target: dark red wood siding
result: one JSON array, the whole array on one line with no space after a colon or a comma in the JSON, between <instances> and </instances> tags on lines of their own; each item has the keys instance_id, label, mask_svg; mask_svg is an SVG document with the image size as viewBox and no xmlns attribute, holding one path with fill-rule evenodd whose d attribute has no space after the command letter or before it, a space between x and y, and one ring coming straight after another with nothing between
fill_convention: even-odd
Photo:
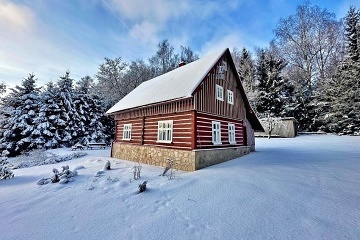
<instances>
[{"instance_id":1,"label":"dark red wood siding","mask_svg":"<svg viewBox=\"0 0 360 240\"><path fill-rule=\"evenodd\" d=\"M194 94L194 105L196 111L208 113L231 118L240 119L245 119L245 108L244 104L239 88L238 83L234 74L238 74L233 72L227 59L224 56L214 67L205 78L201 84L199 85ZM227 70L224 75L224 78L219 78L217 67L224 62L226 62ZM216 99L216 85L222 86L224 99L223 101ZM234 104L228 103L227 94L227 90L233 91L234 97Z\"/></svg>"},{"instance_id":2,"label":"dark red wood siding","mask_svg":"<svg viewBox=\"0 0 360 240\"><path fill-rule=\"evenodd\" d=\"M197 131L196 140L196 149L209 148L229 147L232 146L244 146L244 136L243 121L241 120L230 119L222 117L201 113L196 114L196 133ZM220 122L221 126L221 139L222 145L214 145L212 142L212 121ZM228 124L231 123L235 125L235 138L236 144L230 144L228 136Z\"/></svg>"},{"instance_id":3,"label":"dark red wood siding","mask_svg":"<svg viewBox=\"0 0 360 240\"><path fill-rule=\"evenodd\" d=\"M133 119L117 120L116 123L116 127L115 142L125 142L129 144L141 144L142 137L141 139L142 131L142 118L135 118ZM132 124L131 136L131 140L123 140L123 130L124 124Z\"/></svg>"},{"instance_id":4,"label":"dark red wood siding","mask_svg":"<svg viewBox=\"0 0 360 240\"><path fill-rule=\"evenodd\" d=\"M192 149L192 138L193 134L192 132L193 112L189 111L185 112L170 114L163 114L155 116L141 117L132 119L116 120L116 133L115 142L122 142L130 144L159 146L172 148L185 149ZM158 126L158 121L166 121L171 119L173 122L173 134L172 143L165 143L157 142ZM132 136L131 140L122 140L123 132L123 125L132 123Z\"/></svg>"}]
</instances>

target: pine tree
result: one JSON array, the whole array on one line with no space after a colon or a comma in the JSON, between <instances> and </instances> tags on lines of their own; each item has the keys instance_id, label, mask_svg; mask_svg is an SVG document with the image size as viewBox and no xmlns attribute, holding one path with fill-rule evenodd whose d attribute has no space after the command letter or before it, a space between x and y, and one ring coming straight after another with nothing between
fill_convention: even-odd
<instances>
[{"instance_id":1,"label":"pine tree","mask_svg":"<svg viewBox=\"0 0 360 240\"><path fill-rule=\"evenodd\" d=\"M8 106L5 115L5 120L3 123L4 130L0 142L10 153L10 155L16 155L22 153L20 152L37 148L36 144L33 140L38 136L35 130L34 133L35 126L34 119L37 115L39 111L39 89L35 85L35 74L29 74L29 76L22 81L22 85L11 89L9 95L5 100L5 104Z\"/></svg>"},{"instance_id":2,"label":"pine tree","mask_svg":"<svg viewBox=\"0 0 360 240\"><path fill-rule=\"evenodd\" d=\"M97 97L90 95L90 90L93 85L93 79L87 76L77 82L77 87L76 87L73 101L75 110L76 110L79 116L79 121L78 125L81 131L79 132L78 139L79 143L85 144L88 142L101 142L106 141L105 130L102 119L104 115L105 110L100 105Z\"/></svg>"},{"instance_id":3,"label":"pine tree","mask_svg":"<svg viewBox=\"0 0 360 240\"><path fill-rule=\"evenodd\" d=\"M57 83L57 87L58 91L55 97L56 99L56 103L61 111L54 116L53 120L56 128L55 137L61 147L69 147L73 145L76 141L81 131L81 129L78 124L80 118L74 107L73 100L73 79L70 78L70 73L71 72L67 71L64 76L60 77Z\"/></svg>"},{"instance_id":4,"label":"pine tree","mask_svg":"<svg viewBox=\"0 0 360 240\"><path fill-rule=\"evenodd\" d=\"M327 131L334 132L340 134L351 134L360 135L360 11L351 6L344 21L344 30L346 50L346 58L338 67L337 71L331 82L331 86L325 89L324 94L326 94L330 109L328 114L324 116L324 121L326 125L324 128Z\"/></svg>"},{"instance_id":5,"label":"pine tree","mask_svg":"<svg viewBox=\"0 0 360 240\"><path fill-rule=\"evenodd\" d=\"M259 93L257 99L256 105L256 109L258 113L266 116L269 115L277 117L284 115L285 108L287 97L285 85L285 81L283 77L281 72L287 64L283 60L278 58L269 51L265 51L264 49L260 49L258 53L258 57L256 67L256 78L258 83L257 88Z\"/></svg>"},{"instance_id":6,"label":"pine tree","mask_svg":"<svg viewBox=\"0 0 360 240\"><path fill-rule=\"evenodd\" d=\"M61 112L60 108L56 102L56 98L58 90L52 81L46 84L45 90L41 93L40 98L41 105L40 107L38 116L34 120L36 124L36 129L39 133L39 137L35 140L36 144L46 149L59 147L59 140L56 136L56 131L59 123L59 119Z\"/></svg>"}]
</instances>

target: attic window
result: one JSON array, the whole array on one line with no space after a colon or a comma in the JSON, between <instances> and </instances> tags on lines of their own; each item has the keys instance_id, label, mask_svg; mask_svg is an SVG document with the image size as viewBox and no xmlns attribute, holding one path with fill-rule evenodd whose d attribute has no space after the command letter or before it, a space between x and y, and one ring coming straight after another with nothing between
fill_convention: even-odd
<instances>
[{"instance_id":1,"label":"attic window","mask_svg":"<svg viewBox=\"0 0 360 240\"><path fill-rule=\"evenodd\" d=\"M216 99L222 101L224 101L223 94L223 87L219 85L216 84Z\"/></svg>"},{"instance_id":2,"label":"attic window","mask_svg":"<svg viewBox=\"0 0 360 240\"><path fill-rule=\"evenodd\" d=\"M234 103L234 95L232 91L231 90L227 90L227 97L228 103L233 105Z\"/></svg>"},{"instance_id":3,"label":"attic window","mask_svg":"<svg viewBox=\"0 0 360 240\"><path fill-rule=\"evenodd\" d=\"M227 70L227 63L224 61L223 60L221 64L217 66L217 70L216 77L218 79L220 79L224 80L225 78L225 73Z\"/></svg>"}]
</instances>

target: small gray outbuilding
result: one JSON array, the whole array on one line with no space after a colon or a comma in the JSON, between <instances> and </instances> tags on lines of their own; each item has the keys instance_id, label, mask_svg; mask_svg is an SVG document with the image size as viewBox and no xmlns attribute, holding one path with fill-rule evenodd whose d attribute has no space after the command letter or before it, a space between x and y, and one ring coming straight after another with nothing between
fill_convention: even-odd
<instances>
[{"instance_id":1,"label":"small gray outbuilding","mask_svg":"<svg viewBox=\"0 0 360 240\"><path fill-rule=\"evenodd\" d=\"M271 131L271 137L293 138L297 136L297 122L295 118L291 117L286 117L282 118L275 118L277 119L271 118L273 119L266 118L260 119L260 121L265 131L266 132L256 132L255 135L257 137L268 137L269 135L269 129L273 129Z\"/></svg>"}]
</instances>

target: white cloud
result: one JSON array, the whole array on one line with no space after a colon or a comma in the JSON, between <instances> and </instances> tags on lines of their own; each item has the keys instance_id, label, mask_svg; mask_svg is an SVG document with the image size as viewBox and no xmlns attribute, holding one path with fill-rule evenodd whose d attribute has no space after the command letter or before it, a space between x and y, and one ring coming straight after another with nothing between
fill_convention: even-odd
<instances>
[{"instance_id":1,"label":"white cloud","mask_svg":"<svg viewBox=\"0 0 360 240\"><path fill-rule=\"evenodd\" d=\"M32 30L34 26L35 18L34 13L28 7L21 5L17 5L13 3L9 2L5 0L0 2L0 31L3 32L17 34L19 33L28 32Z\"/></svg>"},{"instance_id":2,"label":"white cloud","mask_svg":"<svg viewBox=\"0 0 360 240\"><path fill-rule=\"evenodd\" d=\"M155 45L159 40L157 36L159 30L156 24L146 21L142 21L141 23L134 25L132 29L130 31L131 36L138 40L144 45Z\"/></svg>"},{"instance_id":3,"label":"white cloud","mask_svg":"<svg viewBox=\"0 0 360 240\"><path fill-rule=\"evenodd\" d=\"M189 6L187 1L179 1L157 0L152 1L134 0L130 1L116 0L110 0L109 4L115 8L121 15L121 17L125 18L131 21L141 21L145 19L158 23L162 23L167 21L168 19L180 16L185 14L189 11ZM107 2L109 1L103 0Z\"/></svg>"},{"instance_id":4,"label":"white cloud","mask_svg":"<svg viewBox=\"0 0 360 240\"><path fill-rule=\"evenodd\" d=\"M201 50L201 56L205 56L213 52L227 48L231 49L230 50L234 47L243 46L241 36L237 33L230 33L227 35L225 35L219 38L219 37L206 42L203 46Z\"/></svg>"}]
</instances>

